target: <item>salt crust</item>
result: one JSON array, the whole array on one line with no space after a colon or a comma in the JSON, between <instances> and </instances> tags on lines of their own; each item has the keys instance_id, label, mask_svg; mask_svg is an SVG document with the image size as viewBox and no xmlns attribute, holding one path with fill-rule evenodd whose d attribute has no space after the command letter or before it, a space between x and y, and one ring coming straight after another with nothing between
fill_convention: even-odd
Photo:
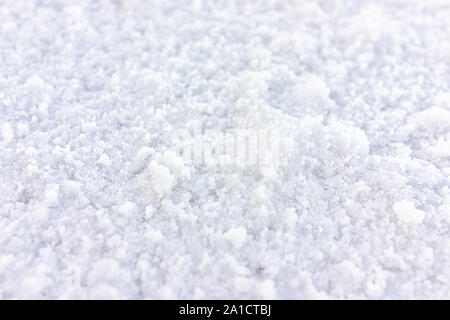
<instances>
[{"instance_id":1,"label":"salt crust","mask_svg":"<svg viewBox=\"0 0 450 320\"><path fill-rule=\"evenodd\" d=\"M0 298L132 298L265 298L375 298L449 298L450 254L450 166L450 61L448 1L304 1L296 2L196 1L194 6L187 1L44 1L17 0L0 3L0 230ZM182 141L172 139L176 129L193 130L200 125L203 141L207 146L228 129L279 131L281 153L268 153L269 161L264 166L200 164L186 164L177 150L181 142L199 144L198 136Z\"/></svg>"}]
</instances>

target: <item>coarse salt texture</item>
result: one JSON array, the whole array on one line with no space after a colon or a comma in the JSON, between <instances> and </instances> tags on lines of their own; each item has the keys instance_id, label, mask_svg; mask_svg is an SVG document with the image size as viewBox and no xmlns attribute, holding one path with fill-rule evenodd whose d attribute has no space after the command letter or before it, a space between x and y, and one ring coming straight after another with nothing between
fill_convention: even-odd
<instances>
[{"instance_id":1,"label":"coarse salt texture","mask_svg":"<svg viewBox=\"0 0 450 320\"><path fill-rule=\"evenodd\" d=\"M0 299L450 299L450 0L249 1L37 0L5 0L0 2L0 247ZM249 151L248 159L237 151Z\"/></svg>"}]
</instances>

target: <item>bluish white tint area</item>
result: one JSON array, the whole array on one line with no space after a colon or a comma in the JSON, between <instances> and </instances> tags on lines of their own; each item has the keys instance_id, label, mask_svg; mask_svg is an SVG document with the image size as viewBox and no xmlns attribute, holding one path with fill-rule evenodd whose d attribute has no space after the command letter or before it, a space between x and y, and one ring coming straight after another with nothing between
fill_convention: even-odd
<instances>
[{"instance_id":1,"label":"bluish white tint area","mask_svg":"<svg viewBox=\"0 0 450 320\"><path fill-rule=\"evenodd\" d=\"M2 0L0 10L0 298L131 299L202 298L373 299L450 298L450 0L316 1L168 1L118 0L112 1ZM215 147L237 144L226 132L277 132L277 144L265 149L263 161L247 162L227 151L213 159ZM191 153L198 161L186 161L179 151L187 146L201 149ZM262 143L245 139L245 150L261 150Z\"/></svg>"}]
</instances>

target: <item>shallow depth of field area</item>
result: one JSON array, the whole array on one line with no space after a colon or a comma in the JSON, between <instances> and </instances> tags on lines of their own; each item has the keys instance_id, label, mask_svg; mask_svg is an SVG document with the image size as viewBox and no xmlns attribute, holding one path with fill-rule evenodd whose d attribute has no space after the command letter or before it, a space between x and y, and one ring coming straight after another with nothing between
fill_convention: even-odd
<instances>
[{"instance_id":1,"label":"shallow depth of field area","mask_svg":"<svg viewBox=\"0 0 450 320\"><path fill-rule=\"evenodd\" d=\"M0 299L450 299L450 0L281 1L5 0L0 2Z\"/></svg>"}]
</instances>

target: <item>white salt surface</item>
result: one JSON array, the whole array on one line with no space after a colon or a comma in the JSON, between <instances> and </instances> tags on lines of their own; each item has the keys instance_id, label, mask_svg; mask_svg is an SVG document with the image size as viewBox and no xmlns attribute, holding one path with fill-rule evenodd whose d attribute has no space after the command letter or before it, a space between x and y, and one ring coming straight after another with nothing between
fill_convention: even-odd
<instances>
[{"instance_id":1,"label":"white salt surface","mask_svg":"<svg viewBox=\"0 0 450 320\"><path fill-rule=\"evenodd\" d=\"M4 0L0 4L0 298L14 298L159 298L372 298L450 298L450 0L321 1L122 1ZM215 141L230 142L225 130L248 130L255 132L262 129L279 134L279 145L265 153L263 164L250 165L225 153L221 159L235 161L222 166L210 158L188 164L178 151L181 143L199 146L211 156ZM173 139L178 129L194 130L200 126L202 135Z\"/></svg>"}]
</instances>

